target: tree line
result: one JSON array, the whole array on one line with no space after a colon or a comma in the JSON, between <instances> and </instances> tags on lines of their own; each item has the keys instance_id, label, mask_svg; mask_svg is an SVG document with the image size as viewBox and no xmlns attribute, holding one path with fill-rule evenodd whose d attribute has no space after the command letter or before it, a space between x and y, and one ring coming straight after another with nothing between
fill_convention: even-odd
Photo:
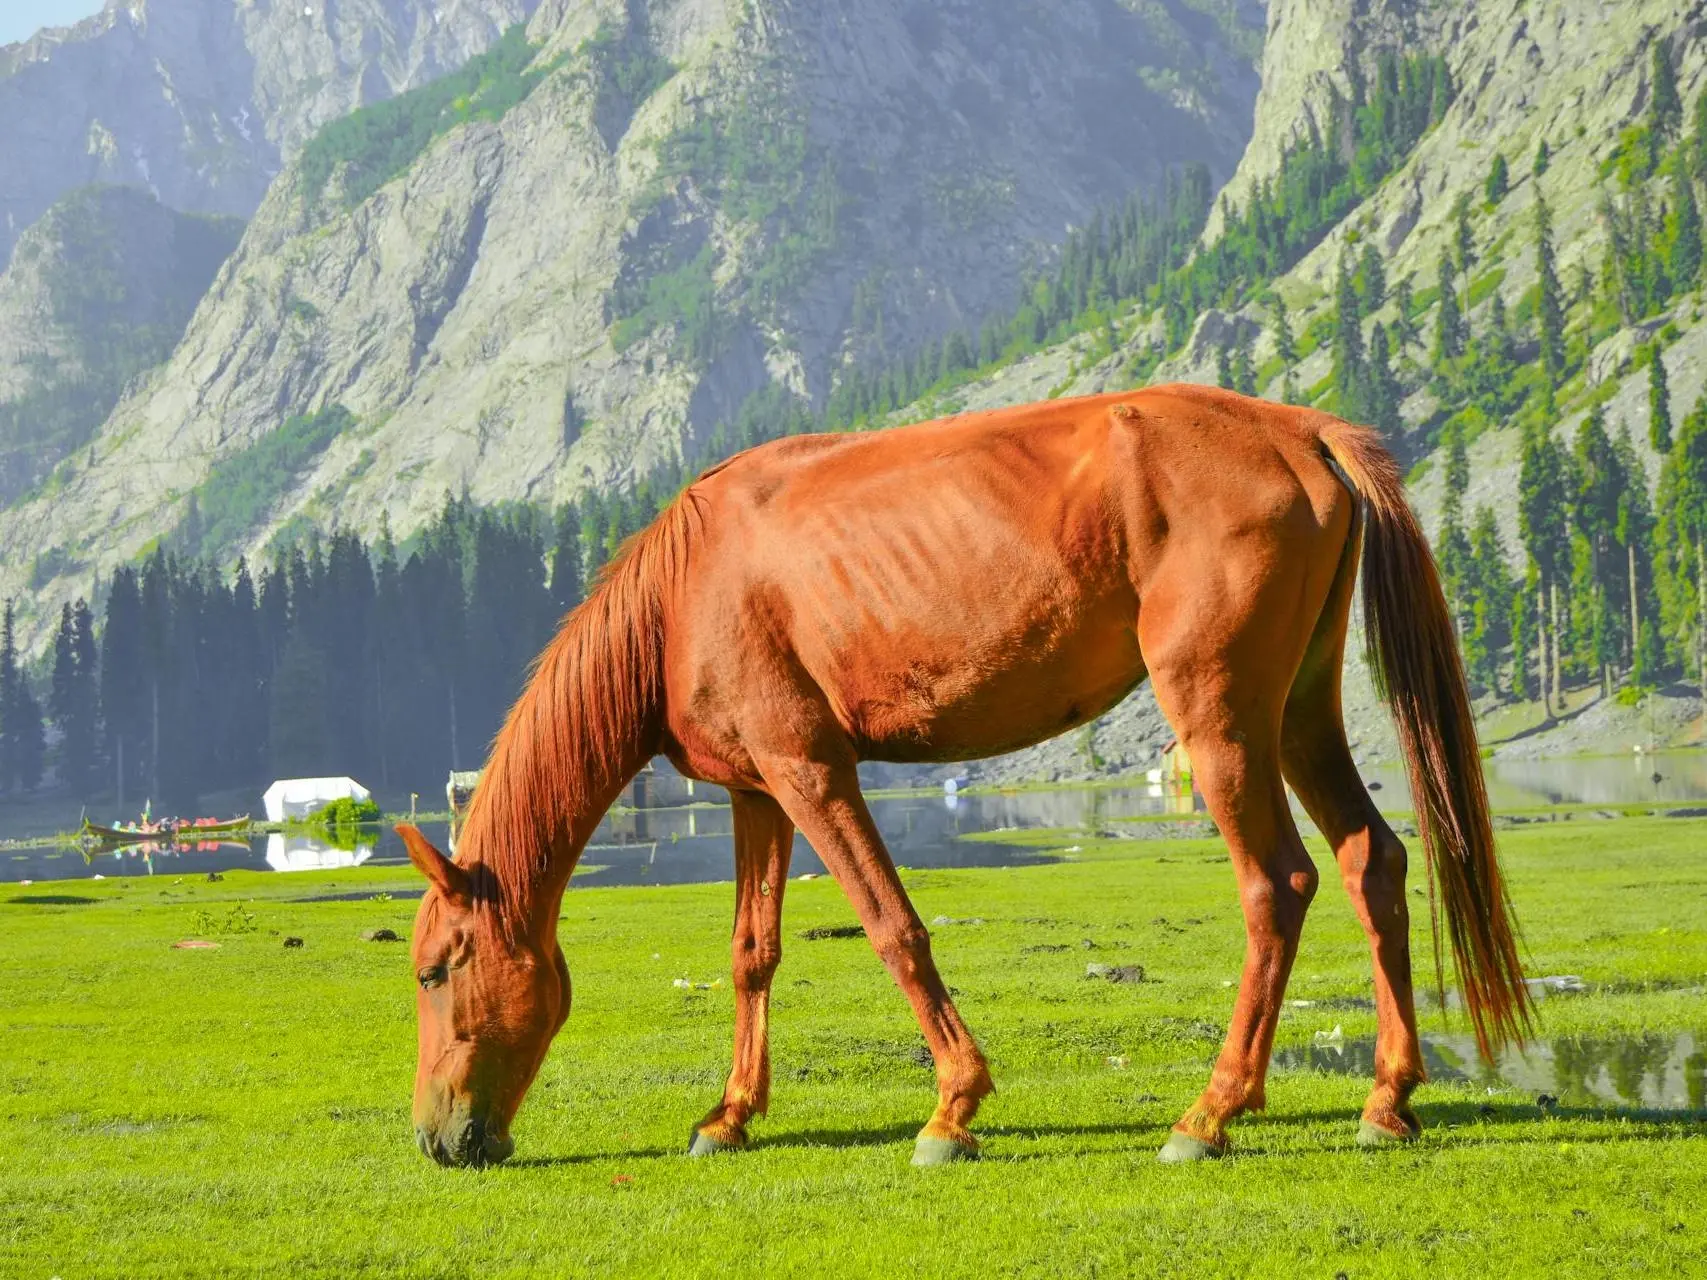
<instances>
[{"instance_id":1,"label":"tree line","mask_svg":"<svg viewBox=\"0 0 1707 1280\"><path fill-rule=\"evenodd\" d=\"M27 792L39 783L48 764L75 796L135 808L146 799L187 814L207 792L262 787L273 777L347 773L394 795L411 789L434 796L448 769L477 767L536 654L622 540L643 526L658 505L649 490L614 498L594 496L551 514L526 506L482 508L451 498L427 527L400 547L385 528L370 542L344 529L282 549L256 573L245 560L226 573L170 544L113 573L97 613L86 600L65 606L53 644L47 713L55 733L48 749L41 710L17 664L8 605L0 647L0 793Z\"/></svg>"},{"instance_id":2,"label":"tree line","mask_svg":"<svg viewBox=\"0 0 1707 1280\"><path fill-rule=\"evenodd\" d=\"M1334 303L1316 334L1331 347L1331 373L1318 387L1297 389L1287 375L1284 394L1383 428L1396 452L1443 468L1443 512L1435 544L1472 681L1483 693L1543 701L1549 712L1561 710L1568 686L1593 684L1609 695L1621 684L1633 700L1662 680L1688 675L1707 680L1707 400L1675 425L1663 348L1678 331L1648 323L1704 282L1700 195L1707 178L1707 92L1697 101L1687 132L1668 46L1657 40L1652 49L1647 118L1624 133L1601 174L1600 212L1607 234L1599 272L1580 263L1571 280L1561 279L1544 185L1551 153L1543 140L1530 162L1536 192L1526 238L1535 255L1536 281L1509 312L1502 293L1503 261L1479 262L1474 222L1507 198L1512 170L1503 154L1493 157L1478 204L1465 194L1452 206L1446 247L1421 290L1404 278L1389 286L1386 262L1371 239L1347 245L1337 267ZM1651 477L1626 423L1609 424L1604 409L1618 381L1589 384L1588 354L1611 333L1638 325L1653 335L1635 351L1635 368L1648 370L1647 438L1661 468ZM1522 440L1517 499L1520 547L1506 548L1493 509L1463 510L1470 477L1467 447L1483 430L1515 425ZM1300 349L1279 299L1268 297L1273 347L1289 371ZM1434 408L1420 426L1410 430L1398 411L1405 384L1427 391ZM1222 358L1222 385L1255 384L1250 359ZM1581 416L1567 439L1558 428L1572 410Z\"/></svg>"}]
</instances>

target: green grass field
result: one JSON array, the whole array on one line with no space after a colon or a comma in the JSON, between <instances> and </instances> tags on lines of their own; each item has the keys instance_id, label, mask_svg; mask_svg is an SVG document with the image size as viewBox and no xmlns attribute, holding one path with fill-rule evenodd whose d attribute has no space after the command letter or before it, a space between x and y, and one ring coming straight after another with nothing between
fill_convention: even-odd
<instances>
[{"instance_id":1,"label":"green grass field","mask_svg":"<svg viewBox=\"0 0 1707 1280\"><path fill-rule=\"evenodd\" d=\"M1238 1123L1232 1159L1184 1168L1154 1161L1170 1123L1202 1087L1230 1006L1243 943L1231 873L1218 842L1099 842L1074 831L1026 838L1077 852L1061 863L1024 869L905 873L922 916L983 919L933 928L938 962L990 1058L999 1089L980 1115L983 1161L922 1171L907 1162L935 1095L909 1009L861 938L802 941L801 931L853 919L832 881L792 882L773 1009L774 1100L749 1152L697 1162L682 1155L692 1125L719 1096L731 1040L732 992L674 987L726 975L729 885L571 891L562 932L575 984L575 1008L515 1126L516 1158L493 1171L442 1171L417 1154L409 1127L414 1020L407 947L359 940L373 926L408 933L414 902L370 896L419 887L407 869L0 886L0 1276L193 1275L1215 1275L1310 1276L1679 1275L1707 1268L1707 1137L1698 1082L1707 1030L1707 822L1631 819L1515 830L1503 839L1533 974L1577 974L1601 989L1544 1000L1541 1034L1557 1045L1696 1037L1689 1112L1536 1104L1536 1088L1457 1080L1418 1091L1425 1138L1405 1151L1362 1152L1353 1143L1367 1080L1291 1066L1271 1076L1268 1113ZM1313 910L1289 996L1278 1047L1295 1057L1337 1026L1347 1042L1371 1033L1367 949L1331 872ZM1087 962L1143 965L1149 981L1117 985L1083 976ZM1427 968L1426 909L1415 899L1419 978ZM1424 1012L1424 1033L1464 1034L1463 1022ZM190 936L220 941L216 950L173 950Z\"/></svg>"}]
</instances>

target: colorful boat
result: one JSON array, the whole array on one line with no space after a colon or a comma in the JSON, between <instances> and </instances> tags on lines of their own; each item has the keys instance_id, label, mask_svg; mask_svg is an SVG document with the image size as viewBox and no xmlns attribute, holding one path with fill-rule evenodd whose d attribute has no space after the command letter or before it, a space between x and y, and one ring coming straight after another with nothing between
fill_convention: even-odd
<instances>
[{"instance_id":1,"label":"colorful boat","mask_svg":"<svg viewBox=\"0 0 1707 1280\"><path fill-rule=\"evenodd\" d=\"M190 821L165 821L131 826L104 826L85 819L80 835L110 843L131 843L189 838L193 839L245 830L251 825L250 815L246 814L236 818L227 820L201 819Z\"/></svg>"}]
</instances>

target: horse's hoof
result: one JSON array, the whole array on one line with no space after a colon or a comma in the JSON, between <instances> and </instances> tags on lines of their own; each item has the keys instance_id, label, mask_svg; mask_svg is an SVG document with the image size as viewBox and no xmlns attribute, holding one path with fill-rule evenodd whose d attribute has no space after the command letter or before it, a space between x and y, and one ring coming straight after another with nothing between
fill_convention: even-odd
<instances>
[{"instance_id":1,"label":"horse's hoof","mask_svg":"<svg viewBox=\"0 0 1707 1280\"><path fill-rule=\"evenodd\" d=\"M921 1135L917 1140L914 1153L911 1161L912 1165L921 1167L941 1165L977 1159L979 1155L978 1148L952 1139L926 1135Z\"/></svg>"},{"instance_id":2,"label":"horse's hoof","mask_svg":"<svg viewBox=\"0 0 1707 1280\"><path fill-rule=\"evenodd\" d=\"M730 1143L722 1141L700 1130L695 1130L687 1153L692 1157L701 1157L740 1151L743 1144Z\"/></svg>"},{"instance_id":3,"label":"horse's hoof","mask_svg":"<svg viewBox=\"0 0 1707 1280\"><path fill-rule=\"evenodd\" d=\"M1174 1131L1158 1154L1158 1161L1165 1163L1180 1163L1219 1159L1225 1154L1224 1148L1187 1134Z\"/></svg>"},{"instance_id":4,"label":"horse's hoof","mask_svg":"<svg viewBox=\"0 0 1707 1280\"><path fill-rule=\"evenodd\" d=\"M1398 1132L1364 1119L1360 1124L1357 1140L1358 1145L1366 1149L1377 1149L1414 1142L1419 1134L1410 1131Z\"/></svg>"}]
</instances>

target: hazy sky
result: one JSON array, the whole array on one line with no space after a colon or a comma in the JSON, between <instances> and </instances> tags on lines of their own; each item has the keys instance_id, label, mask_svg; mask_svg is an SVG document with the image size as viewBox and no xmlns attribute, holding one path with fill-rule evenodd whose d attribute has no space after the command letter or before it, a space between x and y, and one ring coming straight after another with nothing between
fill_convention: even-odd
<instances>
[{"instance_id":1,"label":"hazy sky","mask_svg":"<svg viewBox=\"0 0 1707 1280\"><path fill-rule=\"evenodd\" d=\"M0 0L0 45L16 42L27 38L43 27L67 25L97 12L102 8L102 0Z\"/></svg>"}]
</instances>

